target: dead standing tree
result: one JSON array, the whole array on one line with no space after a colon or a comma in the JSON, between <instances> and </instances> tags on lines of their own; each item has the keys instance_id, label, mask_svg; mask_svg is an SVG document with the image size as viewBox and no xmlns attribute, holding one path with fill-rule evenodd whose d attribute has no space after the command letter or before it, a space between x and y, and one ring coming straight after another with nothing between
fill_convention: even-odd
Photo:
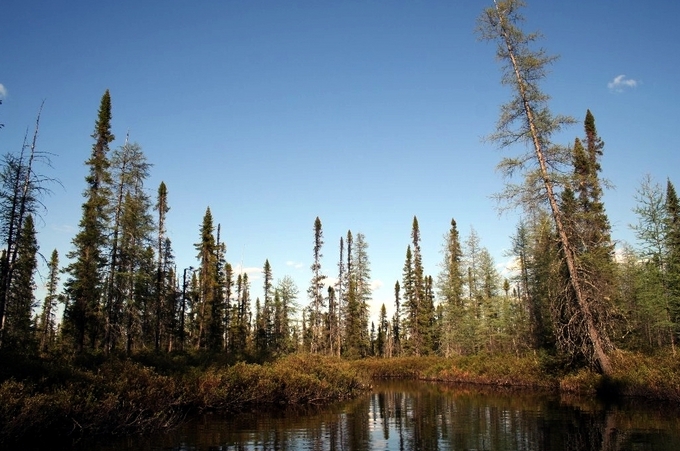
<instances>
[{"instance_id":1,"label":"dead standing tree","mask_svg":"<svg viewBox=\"0 0 680 451\"><path fill-rule=\"evenodd\" d=\"M4 334L7 317L7 306L14 273L15 266L18 256L20 237L24 221L29 214L36 214L39 207L41 207L40 196L50 192L45 186L46 182L55 181L37 174L34 169L35 161L40 160L49 166L49 154L37 151L37 141L41 115L44 104L43 100L37 114L34 132L30 145L26 135L22 149L19 155L10 154L6 155L2 164L4 167L0 176L0 231L3 242L0 258L0 345Z\"/></svg>"}]
</instances>

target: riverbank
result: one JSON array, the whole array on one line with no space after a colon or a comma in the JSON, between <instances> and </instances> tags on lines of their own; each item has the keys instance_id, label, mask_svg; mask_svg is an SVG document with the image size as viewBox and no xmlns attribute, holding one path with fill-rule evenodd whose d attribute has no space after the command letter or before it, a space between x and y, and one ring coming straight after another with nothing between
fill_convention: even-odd
<instances>
[{"instance_id":1,"label":"riverbank","mask_svg":"<svg viewBox=\"0 0 680 451\"><path fill-rule=\"evenodd\" d=\"M232 365L209 363L211 356L182 354L173 356L138 356L134 359L110 358L90 356L67 362L50 359L16 358L3 367L0 388L0 443L25 439L39 440L43 437L73 439L86 436L133 434L172 428L188 415L211 410L227 412L275 408L290 405L325 404L355 397L369 387L367 381L345 361L318 356L289 356L265 365L239 363Z\"/></svg>"},{"instance_id":2,"label":"riverbank","mask_svg":"<svg viewBox=\"0 0 680 451\"><path fill-rule=\"evenodd\" d=\"M669 355L651 357L633 353L617 351L611 356L615 374L606 378L589 370L567 371L546 356L487 355L440 357L407 357L387 359L374 358L350 361L315 355L292 355L264 365L220 362L221 356L202 354L140 354L127 359L92 355L67 360L55 358L46 359L3 355L0 367L0 444L27 438L39 440L43 437L73 439L86 436L135 434L172 428L189 415L206 411L236 412L246 410L271 409L293 405L326 404L356 397L368 389L372 379L391 378L412 379L536 390L547 390L578 394L635 397L664 402L680 402L680 361Z\"/></svg>"},{"instance_id":3,"label":"riverbank","mask_svg":"<svg viewBox=\"0 0 680 451\"><path fill-rule=\"evenodd\" d=\"M551 358L537 354L524 356L494 354L480 354L468 356L438 357L407 357L391 359L367 359L354 361L352 366L370 378L404 378L456 383L461 383L521 389L535 389L557 391L564 393L584 395L597 395L610 398L623 397L639 397L647 400L676 403L680 402L680 358L667 354L652 356L623 351L616 351L612 355L613 373L609 378L588 369L566 370Z\"/></svg>"}]
</instances>

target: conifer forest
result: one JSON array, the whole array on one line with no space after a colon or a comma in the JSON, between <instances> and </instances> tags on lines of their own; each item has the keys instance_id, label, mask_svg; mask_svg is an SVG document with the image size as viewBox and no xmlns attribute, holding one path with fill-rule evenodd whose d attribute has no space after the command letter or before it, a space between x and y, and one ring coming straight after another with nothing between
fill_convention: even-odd
<instances>
[{"instance_id":1,"label":"conifer forest","mask_svg":"<svg viewBox=\"0 0 680 451\"><path fill-rule=\"evenodd\" d=\"M380 317L372 318L370 237L352 229L342 236L325 237L322 217L309 224L309 285L301 286L288 276L276 273L268 259L262 262L261 296L252 297L252 281L225 257L229 238L208 206L195 232L194 262L187 268L175 261L175 250L166 226L169 216L183 214L172 209L173 186L147 186L152 167L139 144L113 131L116 100L107 89L93 104L92 150L82 149L84 163L82 215L69 249L40 249L36 222L59 175L37 173L36 162L55 157L42 153L38 135L41 112L21 151L5 153L0 164L0 367L18 357L35 359L124 358L138 354L201 355L232 365L272 362L297 355L348 360L482 356L538 357L546 370L564 374L584 370L608 377L617 373L616 356L622 353L639 358L675 358L680 339L680 201L671 179L644 178L630 204L638 219L632 226L638 243L621 247L614 241L603 195L608 182L601 177L601 159L607 148L597 129L595 114L584 105L582 118L567 117L551 111L549 97L540 87L554 58L539 48L538 36L522 30L520 0L501 0L483 12L478 21L478 37L493 44L501 67L501 81L509 95L490 139L503 153L497 169L508 181L496 196L503 205L521 212L521 222L506 232L515 268L501 277L493 257L473 230L463 238L453 217L441 245L441 261L437 267L424 268L418 217L403 218L410 231L401 274L393 274L393 304L380 306ZM39 249L46 256L45 290L36 290ZM575 134L570 142L552 142L568 125ZM336 255L334 266L323 264L331 256Z\"/></svg>"}]
</instances>

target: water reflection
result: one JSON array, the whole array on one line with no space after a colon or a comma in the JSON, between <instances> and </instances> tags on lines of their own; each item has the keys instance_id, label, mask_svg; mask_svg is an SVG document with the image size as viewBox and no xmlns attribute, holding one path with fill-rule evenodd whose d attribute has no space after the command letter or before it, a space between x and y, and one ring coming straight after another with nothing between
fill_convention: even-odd
<instances>
[{"instance_id":1,"label":"water reflection","mask_svg":"<svg viewBox=\"0 0 680 451\"><path fill-rule=\"evenodd\" d=\"M677 412L669 414L667 409L636 406L604 407L595 402L581 399L561 399L553 395L530 395L523 393L482 391L438 384L407 382L379 383L373 393L352 402L323 409L310 409L272 413L256 412L235 416L205 415L170 433L147 438L133 437L97 449L160 450L324 450L571 450L680 450L680 420Z\"/></svg>"}]
</instances>

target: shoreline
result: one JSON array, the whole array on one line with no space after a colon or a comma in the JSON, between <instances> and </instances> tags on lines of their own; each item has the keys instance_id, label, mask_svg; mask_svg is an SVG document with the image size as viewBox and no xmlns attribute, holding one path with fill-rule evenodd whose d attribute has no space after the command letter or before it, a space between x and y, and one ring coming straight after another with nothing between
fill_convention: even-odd
<instances>
[{"instance_id":1,"label":"shoreline","mask_svg":"<svg viewBox=\"0 0 680 451\"><path fill-rule=\"evenodd\" d=\"M548 373L545 360L537 356L481 355L474 356L373 358L351 360L315 355L291 355L265 364L210 362L211 356L182 354L173 356L142 355L125 358L100 356L73 362L43 359L14 363L9 376L6 368L0 386L0 445L41 438L73 440L86 437L131 435L173 428L189 416L210 411L233 413L255 408L275 409L283 406L324 405L357 397L370 389L372 380L392 378L482 386L490 388L529 391L549 391L567 395L595 395L602 399L641 398L654 403L676 403L680 398L680 369L672 358L648 357L632 353L618 352L613 355L616 370L612 378L607 378L585 369L555 374Z\"/></svg>"}]
</instances>

